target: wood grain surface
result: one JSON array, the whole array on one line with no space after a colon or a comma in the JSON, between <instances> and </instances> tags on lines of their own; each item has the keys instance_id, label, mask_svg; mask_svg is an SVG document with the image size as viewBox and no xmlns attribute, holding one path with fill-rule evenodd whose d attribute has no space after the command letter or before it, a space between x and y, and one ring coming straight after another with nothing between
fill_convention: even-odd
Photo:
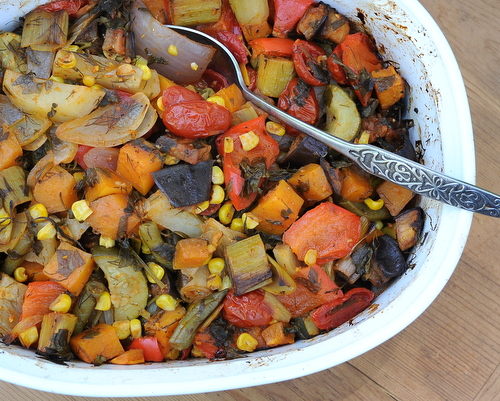
<instances>
[{"instance_id":1,"label":"wood grain surface","mask_svg":"<svg viewBox=\"0 0 500 401\"><path fill-rule=\"evenodd\" d=\"M279 383L217 393L136 399L142 401L162 400L175 401L314 400L437 401L500 401L500 220L476 215L466 248L454 274L444 290L427 310L405 330L375 349L337 367L301 378ZM500 0L420 0L444 32L458 60L467 88L474 127L477 164L477 184L499 194L500 192ZM0 400L64 401L71 400L89 401L98 399L90 397L76 397L46 393L0 382Z\"/></svg>"}]
</instances>

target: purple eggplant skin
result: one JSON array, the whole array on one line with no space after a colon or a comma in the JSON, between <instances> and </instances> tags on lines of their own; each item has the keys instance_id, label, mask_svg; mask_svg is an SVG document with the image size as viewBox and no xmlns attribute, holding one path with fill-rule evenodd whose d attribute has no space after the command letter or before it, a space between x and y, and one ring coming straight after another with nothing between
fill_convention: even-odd
<instances>
[{"instance_id":1,"label":"purple eggplant skin","mask_svg":"<svg viewBox=\"0 0 500 401\"><path fill-rule=\"evenodd\" d=\"M311 137L305 137L301 139L298 136L292 145L288 153L283 159L282 164L292 166L301 166L312 163L318 163L320 158L325 157L328 152L328 148L326 145Z\"/></svg>"},{"instance_id":2,"label":"purple eggplant skin","mask_svg":"<svg viewBox=\"0 0 500 401\"><path fill-rule=\"evenodd\" d=\"M389 235L385 234L376 238L373 243L374 251L373 258L374 256L375 261L380 267L384 275L389 278L398 276L405 272L407 268L407 263L403 253L400 249L397 241Z\"/></svg>"},{"instance_id":3,"label":"purple eggplant skin","mask_svg":"<svg viewBox=\"0 0 500 401\"><path fill-rule=\"evenodd\" d=\"M212 184L211 180L212 174L213 160L204 161L194 165L186 164L179 164L167 167L151 174L158 187L168 198L173 207L179 207L195 205L206 201L210 199Z\"/></svg>"}]
</instances>

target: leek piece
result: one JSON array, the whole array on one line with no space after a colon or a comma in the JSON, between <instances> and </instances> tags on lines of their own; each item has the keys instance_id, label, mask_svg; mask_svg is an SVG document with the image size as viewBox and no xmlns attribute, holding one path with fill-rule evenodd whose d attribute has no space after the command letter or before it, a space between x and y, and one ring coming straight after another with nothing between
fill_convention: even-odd
<instances>
[{"instance_id":1,"label":"leek piece","mask_svg":"<svg viewBox=\"0 0 500 401\"><path fill-rule=\"evenodd\" d=\"M266 290L264 293L264 301L270 308L273 319L279 321L287 323L291 321L292 315L291 313L273 294Z\"/></svg>"},{"instance_id":2,"label":"leek piece","mask_svg":"<svg viewBox=\"0 0 500 401\"><path fill-rule=\"evenodd\" d=\"M73 332L77 322L77 318L74 314L66 313L49 313L44 315L41 326L37 349L37 353L45 356L52 360L59 361L65 361L70 360L74 357L69 346L69 340Z\"/></svg>"},{"instance_id":3,"label":"leek piece","mask_svg":"<svg viewBox=\"0 0 500 401\"><path fill-rule=\"evenodd\" d=\"M3 205L8 214L13 218L15 214L15 208L20 205L29 202L33 200L32 194L30 189L26 184L26 172L19 166L13 166L0 171L0 194L3 201Z\"/></svg>"},{"instance_id":4,"label":"leek piece","mask_svg":"<svg viewBox=\"0 0 500 401\"><path fill-rule=\"evenodd\" d=\"M139 227L139 235L142 241L148 247L157 263L166 268L173 270L172 264L172 260L175 250L173 246L168 244L163 241L159 227L153 220L142 224Z\"/></svg>"},{"instance_id":5,"label":"leek piece","mask_svg":"<svg viewBox=\"0 0 500 401\"><path fill-rule=\"evenodd\" d=\"M274 259L268 256L271 268L273 272L272 283L264 287L265 290L273 294L289 294L296 290L296 284L292 277L288 273L285 269L278 264Z\"/></svg>"},{"instance_id":6,"label":"leek piece","mask_svg":"<svg viewBox=\"0 0 500 401\"><path fill-rule=\"evenodd\" d=\"M106 285L96 279L92 278L87 283L82 293L79 297L73 309L73 313L77 316L77 322L74 330L74 334L78 334L83 331L90 319L91 315L98 300L104 291L107 291Z\"/></svg>"},{"instance_id":7,"label":"leek piece","mask_svg":"<svg viewBox=\"0 0 500 401\"><path fill-rule=\"evenodd\" d=\"M262 37L265 37L271 34L272 30L268 22L269 14L269 6L267 0L255 0L251 2L247 0L229 0L230 5L234 13L237 20L241 27L246 40L248 41Z\"/></svg>"},{"instance_id":8,"label":"leek piece","mask_svg":"<svg viewBox=\"0 0 500 401\"><path fill-rule=\"evenodd\" d=\"M33 114L24 114L24 116L9 127L14 133L19 143L23 147L32 143L44 134L50 127L53 123L46 117L41 115Z\"/></svg>"},{"instance_id":9,"label":"leek piece","mask_svg":"<svg viewBox=\"0 0 500 401\"><path fill-rule=\"evenodd\" d=\"M36 9L26 15L23 28L23 32L20 45L24 48L29 47L33 50L40 51L49 51L54 52L66 45L69 26L69 18L66 10L62 10L54 12L48 12L40 9Z\"/></svg>"},{"instance_id":10,"label":"leek piece","mask_svg":"<svg viewBox=\"0 0 500 401\"><path fill-rule=\"evenodd\" d=\"M172 0L168 2L170 8L169 11L170 17L173 25L188 26L217 22L220 18L222 9L221 0Z\"/></svg>"},{"instance_id":11,"label":"leek piece","mask_svg":"<svg viewBox=\"0 0 500 401\"><path fill-rule=\"evenodd\" d=\"M257 75L257 80L256 84L259 91L263 94L271 97L278 98L285 89L289 83L296 75L293 61L290 59L282 57L272 57L262 54L259 57Z\"/></svg>"},{"instance_id":12,"label":"leek piece","mask_svg":"<svg viewBox=\"0 0 500 401\"><path fill-rule=\"evenodd\" d=\"M234 289L234 293L238 296L250 291L260 288L272 283L272 271L268 260L264 243L259 235L255 235L234 243L226 247L225 252L225 256Z\"/></svg>"},{"instance_id":13,"label":"leek piece","mask_svg":"<svg viewBox=\"0 0 500 401\"><path fill-rule=\"evenodd\" d=\"M9 69L23 74L27 72L26 56L24 50L21 46L21 38L19 35L9 32L3 32L0 36L0 63L3 70Z\"/></svg>"}]
</instances>

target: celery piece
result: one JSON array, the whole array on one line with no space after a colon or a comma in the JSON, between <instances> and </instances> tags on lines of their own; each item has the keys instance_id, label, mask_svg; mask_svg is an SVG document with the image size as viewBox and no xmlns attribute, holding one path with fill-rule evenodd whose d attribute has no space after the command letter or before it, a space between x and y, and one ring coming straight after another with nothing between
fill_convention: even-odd
<instances>
[{"instance_id":1,"label":"celery piece","mask_svg":"<svg viewBox=\"0 0 500 401\"><path fill-rule=\"evenodd\" d=\"M272 283L272 271L268 260L264 243L259 235L255 235L234 243L226 247L225 252L225 257L233 284L235 296L241 295L245 293L265 286Z\"/></svg>"},{"instance_id":2,"label":"celery piece","mask_svg":"<svg viewBox=\"0 0 500 401\"><path fill-rule=\"evenodd\" d=\"M168 2L169 6L169 12L172 24L183 26L192 26L202 24L217 22L220 18L222 9L221 0L172 0Z\"/></svg>"},{"instance_id":3,"label":"celery piece","mask_svg":"<svg viewBox=\"0 0 500 401\"><path fill-rule=\"evenodd\" d=\"M256 84L259 91L263 94L271 97L278 98L285 89L289 83L296 75L293 61L290 59L282 57L273 57L261 54L258 61L257 80Z\"/></svg>"},{"instance_id":4,"label":"celery piece","mask_svg":"<svg viewBox=\"0 0 500 401\"><path fill-rule=\"evenodd\" d=\"M69 26L69 18L66 10L62 10L54 12L50 12L39 9L38 8L26 15L23 28L23 32L21 40L21 47L25 48L30 46L32 50L39 51L49 51L54 52L66 45Z\"/></svg>"}]
</instances>

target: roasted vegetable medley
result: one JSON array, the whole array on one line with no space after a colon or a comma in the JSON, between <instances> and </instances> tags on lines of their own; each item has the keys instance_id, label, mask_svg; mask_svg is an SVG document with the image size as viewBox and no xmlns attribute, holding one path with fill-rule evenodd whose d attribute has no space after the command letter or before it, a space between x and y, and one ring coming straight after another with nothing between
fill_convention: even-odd
<instances>
[{"instance_id":1,"label":"roasted vegetable medley","mask_svg":"<svg viewBox=\"0 0 500 401\"><path fill-rule=\"evenodd\" d=\"M167 24L190 26L218 39L234 53L249 89L293 116L348 141L373 144L415 159L408 132L413 122L403 119L406 86L395 65L383 59L371 37L329 5L308 0L58 0L29 12L15 31L0 33L2 92L0 96L0 251L1 257L0 334L5 344L18 344L58 363L76 358L89 363L134 364L199 357L226 359L316 336L355 319L392 280L406 271L408 253L419 240L423 215L409 190L370 176L335 151L273 119L244 99L240 90L226 78L223 67L212 61L214 48L191 41L168 28Z\"/></svg>"}]
</instances>

